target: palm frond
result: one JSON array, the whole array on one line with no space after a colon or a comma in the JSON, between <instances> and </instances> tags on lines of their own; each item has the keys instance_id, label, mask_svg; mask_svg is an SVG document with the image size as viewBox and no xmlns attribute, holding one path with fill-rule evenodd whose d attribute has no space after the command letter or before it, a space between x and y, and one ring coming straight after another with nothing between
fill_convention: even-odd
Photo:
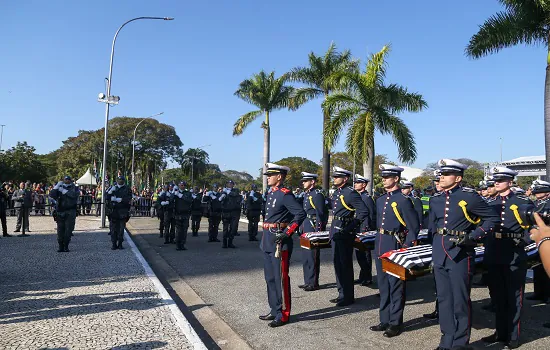
<instances>
[{"instance_id":1,"label":"palm frond","mask_svg":"<svg viewBox=\"0 0 550 350\"><path fill-rule=\"evenodd\" d=\"M475 58L479 58L499 51L504 48L513 46L519 44L548 44L546 25L547 19L547 14L541 6L532 7L530 12L523 11L509 10L505 12L500 12L489 18L480 28L477 34L472 37L466 49L466 55ZM530 2L535 0L528 0Z\"/></svg>"},{"instance_id":2,"label":"palm frond","mask_svg":"<svg viewBox=\"0 0 550 350\"><path fill-rule=\"evenodd\" d=\"M330 149L336 144L341 133L345 126L346 126L355 119L360 111L358 108L350 107L341 109L335 114L331 118L324 131L323 132L325 140L326 146Z\"/></svg>"},{"instance_id":3,"label":"palm frond","mask_svg":"<svg viewBox=\"0 0 550 350\"><path fill-rule=\"evenodd\" d=\"M236 136L241 135L246 127L259 116L264 112L262 110L259 110L255 111L249 112L243 115L235 122L233 132L233 136Z\"/></svg>"},{"instance_id":4,"label":"palm frond","mask_svg":"<svg viewBox=\"0 0 550 350\"><path fill-rule=\"evenodd\" d=\"M335 114L338 110L343 108L348 107L360 108L362 102L355 98L353 94L347 93L334 93L336 94L329 95L322 104L323 110L330 115Z\"/></svg>"},{"instance_id":5,"label":"palm frond","mask_svg":"<svg viewBox=\"0 0 550 350\"><path fill-rule=\"evenodd\" d=\"M302 87L295 89L293 95L291 96L289 106L291 110L296 110L304 104L323 95L323 91L314 87Z\"/></svg>"},{"instance_id":6,"label":"palm frond","mask_svg":"<svg viewBox=\"0 0 550 350\"><path fill-rule=\"evenodd\" d=\"M364 145L365 124L363 117L360 117L355 119L348 130L345 144L346 150L350 154L352 154L354 158L364 160L365 149Z\"/></svg>"},{"instance_id":7,"label":"palm frond","mask_svg":"<svg viewBox=\"0 0 550 350\"><path fill-rule=\"evenodd\" d=\"M383 84L386 74L386 70L387 66L386 59L387 56L391 50L391 45L387 44L378 52L371 55L367 61L365 75L367 84L372 87L378 84L380 85Z\"/></svg>"},{"instance_id":8,"label":"palm frond","mask_svg":"<svg viewBox=\"0 0 550 350\"><path fill-rule=\"evenodd\" d=\"M406 163L410 163L416 161L417 153L416 146L413 134L403 121L403 120L396 116L390 114L383 109L375 109L373 115L377 129L383 134L390 134L398 148L398 156L399 160Z\"/></svg>"},{"instance_id":9,"label":"palm frond","mask_svg":"<svg viewBox=\"0 0 550 350\"><path fill-rule=\"evenodd\" d=\"M377 90L375 95L377 98L377 104L386 108L392 113L399 113L404 111L413 112L419 112L428 107L428 105L421 94L408 92L407 88L395 84L391 84L388 86L380 86Z\"/></svg>"}]
</instances>

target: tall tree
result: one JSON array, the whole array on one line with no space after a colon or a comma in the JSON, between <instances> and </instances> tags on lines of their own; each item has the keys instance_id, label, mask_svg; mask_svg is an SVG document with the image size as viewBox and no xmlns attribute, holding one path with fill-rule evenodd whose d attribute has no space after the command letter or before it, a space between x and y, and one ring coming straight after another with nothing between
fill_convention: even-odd
<instances>
[{"instance_id":1,"label":"tall tree","mask_svg":"<svg viewBox=\"0 0 550 350\"><path fill-rule=\"evenodd\" d=\"M290 187L294 189L297 188L301 188L301 172L318 173L320 166L316 163L306 158L300 157L287 157L275 162L278 164L290 167L290 171L286 178L285 183Z\"/></svg>"},{"instance_id":2,"label":"tall tree","mask_svg":"<svg viewBox=\"0 0 550 350\"><path fill-rule=\"evenodd\" d=\"M308 55L309 67L299 67L292 69L288 76L291 81L303 83L306 87L297 88L291 102L291 108L296 109L309 101L322 97L326 100L331 93L340 87L339 80L334 78L344 72L353 72L358 70L358 61L353 59L349 50L347 50L341 53L337 51L334 43L331 43L326 53L322 56L317 56L312 52ZM327 110L323 109L323 154L322 181L324 190L328 191L329 185L330 163L330 148L327 144L324 134L330 119L330 115Z\"/></svg>"},{"instance_id":3,"label":"tall tree","mask_svg":"<svg viewBox=\"0 0 550 350\"><path fill-rule=\"evenodd\" d=\"M265 164L269 162L270 156L270 115L272 111L288 107L291 95L294 89L290 86L285 85L286 75L275 79L275 74L273 71L268 74L262 70L261 72L252 76L252 77L241 82L238 89L234 94L243 100L257 107L259 109L247 113L243 115L235 122L233 130L233 136L241 135L247 126L261 115L265 114L265 119L261 126L264 130L264 144L263 167L265 172ZM267 188L267 177L263 176L263 187L264 193Z\"/></svg>"},{"instance_id":4,"label":"tall tree","mask_svg":"<svg viewBox=\"0 0 550 350\"><path fill-rule=\"evenodd\" d=\"M0 169L2 178L0 180L4 181L13 180L16 182L23 181L39 182L46 181L48 172L47 168L35 151L36 151L34 147L27 144L27 142L18 142L17 145L0 154Z\"/></svg>"},{"instance_id":5,"label":"tall tree","mask_svg":"<svg viewBox=\"0 0 550 350\"><path fill-rule=\"evenodd\" d=\"M205 173L206 173L206 166L209 162L209 157L208 153L204 150L199 148L189 148L183 155L181 164L182 168L187 175L191 174L191 184L194 185L196 179Z\"/></svg>"},{"instance_id":6,"label":"tall tree","mask_svg":"<svg viewBox=\"0 0 550 350\"><path fill-rule=\"evenodd\" d=\"M550 2L539 0L498 0L506 9L490 17L479 29L478 33L472 36L465 52L469 57L478 58L497 52L504 48L520 44L533 45L544 45L547 49L547 62L545 80L544 106L546 169L546 173L550 175L550 48L549 44L550 34Z\"/></svg>"},{"instance_id":7,"label":"tall tree","mask_svg":"<svg viewBox=\"0 0 550 350\"><path fill-rule=\"evenodd\" d=\"M384 80L386 73L386 57L390 50L390 46L384 46L380 52L371 55L367 63L365 73L355 72L342 74L347 87L346 91L335 93L327 97L322 106L333 116L325 132L327 144L330 148L335 144L346 126L350 126L347 132L346 146L347 152L363 160L363 172L366 177L373 179L375 154L375 146L374 141L375 131L392 136L398 148L398 157L401 162L410 163L416 159L417 154L414 136L402 119L396 116L402 112L418 112L428 107L427 103L420 94L408 92L406 88L396 84L385 84ZM374 181L370 182L369 187L371 191Z\"/></svg>"}]
</instances>

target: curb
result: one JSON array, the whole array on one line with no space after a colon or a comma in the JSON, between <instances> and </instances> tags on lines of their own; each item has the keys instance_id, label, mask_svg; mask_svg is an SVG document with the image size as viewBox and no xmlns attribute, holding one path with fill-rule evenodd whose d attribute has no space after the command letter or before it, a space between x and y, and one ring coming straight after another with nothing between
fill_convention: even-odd
<instances>
[{"instance_id":1,"label":"curb","mask_svg":"<svg viewBox=\"0 0 550 350\"><path fill-rule=\"evenodd\" d=\"M145 273L158 291L160 296L165 304L168 306L178 326L194 349L200 350L204 350L208 349L183 314L151 268L139 250L130 236L128 230L125 230L125 238L130 246L132 251L144 269Z\"/></svg>"},{"instance_id":2,"label":"curb","mask_svg":"<svg viewBox=\"0 0 550 350\"><path fill-rule=\"evenodd\" d=\"M136 247L151 265L165 288L175 301L175 307L186 316L188 323L194 327L194 330L208 349L239 350L253 349L253 347L227 324L186 282L149 244L138 232L137 228L127 222L127 229L128 235L134 239L136 243Z\"/></svg>"}]
</instances>

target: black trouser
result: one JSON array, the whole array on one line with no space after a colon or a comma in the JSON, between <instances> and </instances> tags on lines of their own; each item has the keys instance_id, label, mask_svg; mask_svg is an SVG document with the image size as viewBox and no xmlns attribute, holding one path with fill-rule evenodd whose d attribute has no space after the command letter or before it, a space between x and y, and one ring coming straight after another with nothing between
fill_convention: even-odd
<instances>
[{"instance_id":1,"label":"black trouser","mask_svg":"<svg viewBox=\"0 0 550 350\"><path fill-rule=\"evenodd\" d=\"M25 231L29 231L29 215L30 211L29 208L24 207L21 207L17 208L17 217L16 230L20 230L22 225L22 221L24 221L25 225L24 226Z\"/></svg>"},{"instance_id":2,"label":"black trouser","mask_svg":"<svg viewBox=\"0 0 550 350\"><path fill-rule=\"evenodd\" d=\"M260 212L258 211L249 211L247 215L247 218L249 222L248 225L248 230L249 238L256 238L258 233L258 225L260 217Z\"/></svg>"},{"instance_id":3,"label":"black trouser","mask_svg":"<svg viewBox=\"0 0 550 350\"><path fill-rule=\"evenodd\" d=\"M355 253L357 261L360 267L359 281L364 282L372 281L372 259L371 250L364 251L356 250Z\"/></svg>"},{"instance_id":4,"label":"black trouser","mask_svg":"<svg viewBox=\"0 0 550 350\"><path fill-rule=\"evenodd\" d=\"M112 218L111 223L112 227L111 234L111 240L113 244L117 243L121 244L122 243L124 239L124 235L125 225L127 221L126 219L122 218Z\"/></svg>"},{"instance_id":5,"label":"black trouser","mask_svg":"<svg viewBox=\"0 0 550 350\"><path fill-rule=\"evenodd\" d=\"M2 227L2 231L3 235L7 235L7 226L6 209L4 208L0 208L0 218Z\"/></svg>"},{"instance_id":6,"label":"black trouser","mask_svg":"<svg viewBox=\"0 0 550 350\"><path fill-rule=\"evenodd\" d=\"M160 237L163 237L164 229L164 211L160 209L158 211L158 217L160 221L159 228L160 233Z\"/></svg>"},{"instance_id":7,"label":"black trouser","mask_svg":"<svg viewBox=\"0 0 550 350\"><path fill-rule=\"evenodd\" d=\"M354 289L353 258L353 248L354 236L349 235L351 238L333 239L332 250L333 248L333 260L336 277L337 287L339 294L338 299L348 301L354 301Z\"/></svg>"},{"instance_id":8,"label":"black trouser","mask_svg":"<svg viewBox=\"0 0 550 350\"><path fill-rule=\"evenodd\" d=\"M191 218L192 222L192 230L193 234L197 234L200 228L200 224L202 216L200 213L198 214L192 214Z\"/></svg>"},{"instance_id":9,"label":"black trouser","mask_svg":"<svg viewBox=\"0 0 550 350\"><path fill-rule=\"evenodd\" d=\"M534 294L537 299L541 300L545 300L550 298L550 278L547 274L542 264L540 264L533 268L533 280Z\"/></svg>"},{"instance_id":10,"label":"black trouser","mask_svg":"<svg viewBox=\"0 0 550 350\"><path fill-rule=\"evenodd\" d=\"M167 210L164 214L164 234L165 242L173 242L175 238L175 221L173 212L171 210Z\"/></svg>"},{"instance_id":11,"label":"black trouser","mask_svg":"<svg viewBox=\"0 0 550 350\"><path fill-rule=\"evenodd\" d=\"M490 283L493 289L493 298L496 311L496 331L499 336L509 341L518 340L520 333L520 316L522 308L527 267L525 262L521 262L519 265L499 264L490 264L488 268Z\"/></svg>"},{"instance_id":12,"label":"black trouser","mask_svg":"<svg viewBox=\"0 0 550 350\"><path fill-rule=\"evenodd\" d=\"M221 213L210 213L210 215L208 219L209 223L209 228L208 232L210 241L218 238L219 226L221 219Z\"/></svg>"},{"instance_id":13,"label":"black trouser","mask_svg":"<svg viewBox=\"0 0 550 350\"><path fill-rule=\"evenodd\" d=\"M228 213L223 213L222 215L223 229L223 239L228 239L231 243L238 230L238 226L240 214L240 212L232 212Z\"/></svg>"},{"instance_id":14,"label":"black trouser","mask_svg":"<svg viewBox=\"0 0 550 350\"><path fill-rule=\"evenodd\" d=\"M58 243L63 246L67 247L70 242L71 238L75 225L76 213L76 209L69 210L62 212L58 212L57 217L57 233Z\"/></svg>"},{"instance_id":15,"label":"black trouser","mask_svg":"<svg viewBox=\"0 0 550 350\"><path fill-rule=\"evenodd\" d=\"M176 234L176 244L178 248L180 248L185 245L186 242L189 225L189 215L187 214L176 214L175 216Z\"/></svg>"}]
</instances>

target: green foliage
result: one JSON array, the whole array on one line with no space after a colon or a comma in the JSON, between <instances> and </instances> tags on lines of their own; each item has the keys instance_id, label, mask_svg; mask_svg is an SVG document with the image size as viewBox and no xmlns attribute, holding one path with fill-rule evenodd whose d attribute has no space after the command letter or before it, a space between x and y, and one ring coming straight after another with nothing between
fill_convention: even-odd
<instances>
[{"instance_id":1,"label":"green foliage","mask_svg":"<svg viewBox=\"0 0 550 350\"><path fill-rule=\"evenodd\" d=\"M523 176L521 177L517 177L516 180L518 186L526 190L530 185L531 187L532 182L538 179L538 177L536 176Z\"/></svg>"},{"instance_id":2,"label":"green foliage","mask_svg":"<svg viewBox=\"0 0 550 350\"><path fill-rule=\"evenodd\" d=\"M433 185L433 178L434 177L421 175L415 178L411 181L414 184L414 188L419 190L423 190L428 187Z\"/></svg>"},{"instance_id":3,"label":"green foliage","mask_svg":"<svg viewBox=\"0 0 550 350\"><path fill-rule=\"evenodd\" d=\"M135 158L135 174L142 174L143 181L150 180L164 168L168 159L177 157L181 152L182 143L173 126L161 123L154 119L145 119L136 131ZM87 168L93 168L93 162L96 161L98 173L101 169L101 161L103 157L103 146L104 128L93 131L87 131L81 130L76 137L70 137L64 141L62 147L48 156L57 158L57 165L56 178L66 174L77 177L83 174ZM119 171L129 178L131 170L133 131L140 119L125 117L118 117L110 120L109 124L108 145L109 143L107 172L111 176Z\"/></svg>"},{"instance_id":4,"label":"green foliage","mask_svg":"<svg viewBox=\"0 0 550 350\"><path fill-rule=\"evenodd\" d=\"M470 167L464 171L463 181L462 185L466 187L470 187L474 188L480 184L478 183L484 179L484 171L480 169L478 169L474 167Z\"/></svg>"},{"instance_id":5,"label":"green foliage","mask_svg":"<svg viewBox=\"0 0 550 350\"><path fill-rule=\"evenodd\" d=\"M412 133L401 119L395 115L404 112L419 112L427 108L427 103L420 94L408 92L406 88L395 84L385 84L386 64L385 58L389 52L389 46L384 46L381 51L370 56L367 64L365 73L356 72L350 73L343 73L340 78L346 82L347 89L328 96L322 107L332 116L331 121L325 131L325 137L330 148L335 144L345 128L349 126L346 142L347 153L355 152L365 164L370 156L368 150L374 148L374 137L375 131L392 136L397 146L400 161L408 163L414 161L417 155L415 142Z\"/></svg>"},{"instance_id":6,"label":"green foliage","mask_svg":"<svg viewBox=\"0 0 550 350\"><path fill-rule=\"evenodd\" d=\"M209 161L209 154L202 149L194 148L190 148L182 155L181 166L185 174L187 175L193 180L198 178L206 173L206 167Z\"/></svg>"},{"instance_id":7,"label":"green foliage","mask_svg":"<svg viewBox=\"0 0 550 350\"><path fill-rule=\"evenodd\" d=\"M12 180L17 183L22 181L41 182L47 182L48 170L45 164L41 161L40 156L36 154L34 147L27 144L27 142L18 142L17 145L0 154L0 169L2 176L1 180L4 181Z\"/></svg>"},{"instance_id":8,"label":"green foliage","mask_svg":"<svg viewBox=\"0 0 550 350\"><path fill-rule=\"evenodd\" d=\"M275 162L277 164L290 167L290 171L285 180L285 185L293 189L296 188L301 188L301 172L319 173L321 169L320 165L308 159L301 157L287 157Z\"/></svg>"}]
</instances>

